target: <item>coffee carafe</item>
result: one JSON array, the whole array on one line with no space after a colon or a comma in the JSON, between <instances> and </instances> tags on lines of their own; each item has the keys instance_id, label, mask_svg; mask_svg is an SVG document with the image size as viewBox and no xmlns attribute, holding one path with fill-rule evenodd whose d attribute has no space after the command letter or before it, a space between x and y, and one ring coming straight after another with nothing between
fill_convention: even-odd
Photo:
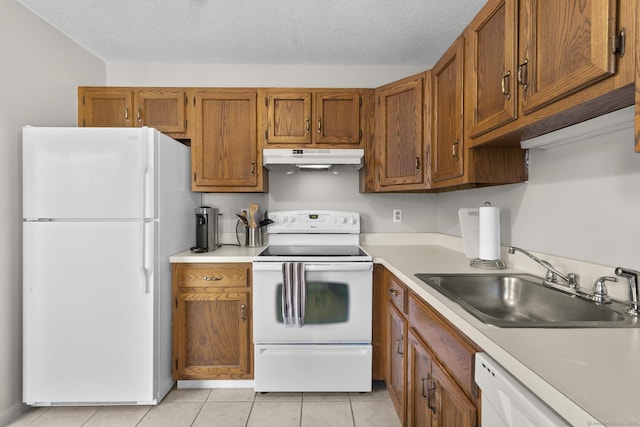
<instances>
[{"instance_id":1,"label":"coffee carafe","mask_svg":"<svg viewBox=\"0 0 640 427\"><path fill-rule=\"evenodd\" d=\"M200 253L212 251L216 249L220 246L219 234L220 230L219 225L219 216L218 209L207 206L203 206L195 209L196 223L196 245L190 249L193 252Z\"/></svg>"}]
</instances>

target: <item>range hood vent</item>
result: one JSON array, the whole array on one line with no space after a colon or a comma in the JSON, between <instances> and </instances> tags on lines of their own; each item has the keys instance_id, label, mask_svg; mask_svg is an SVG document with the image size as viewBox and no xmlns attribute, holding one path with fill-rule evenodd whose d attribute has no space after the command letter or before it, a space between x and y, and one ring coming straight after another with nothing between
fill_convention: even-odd
<instances>
[{"instance_id":1,"label":"range hood vent","mask_svg":"<svg viewBox=\"0 0 640 427\"><path fill-rule=\"evenodd\" d=\"M263 166L272 171L283 171L287 172L298 171L359 171L363 166L364 149L263 149Z\"/></svg>"}]
</instances>

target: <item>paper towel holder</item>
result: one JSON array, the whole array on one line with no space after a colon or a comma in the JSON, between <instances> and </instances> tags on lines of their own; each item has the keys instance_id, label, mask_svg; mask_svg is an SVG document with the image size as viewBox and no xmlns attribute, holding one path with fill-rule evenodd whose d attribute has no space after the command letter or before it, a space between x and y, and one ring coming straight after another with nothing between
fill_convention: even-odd
<instances>
[{"instance_id":1,"label":"paper towel holder","mask_svg":"<svg viewBox=\"0 0 640 427\"><path fill-rule=\"evenodd\" d=\"M470 267L489 269L507 269L505 262L499 259L487 259L475 258L470 261ZM498 226L498 237L497 245L498 256L500 251L499 246L499 223ZM485 202L483 207L491 207L491 202ZM482 207L480 210L482 211ZM479 214L482 215L482 213Z\"/></svg>"}]
</instances>

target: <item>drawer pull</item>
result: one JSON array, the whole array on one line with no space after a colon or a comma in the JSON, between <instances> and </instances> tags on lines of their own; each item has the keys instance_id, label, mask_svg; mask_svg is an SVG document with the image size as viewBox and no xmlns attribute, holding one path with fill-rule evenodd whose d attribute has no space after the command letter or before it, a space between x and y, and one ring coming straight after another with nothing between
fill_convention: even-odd
<instances>
[{"instance_id":1,"label":"drawer pull","mask_svg":"<svg viewBox=\"0 0 640 427\"><path fill-rule=\"evenodd\" d=\"M245 311L246 310L246 306L247 305L243 304L241 306L241 320L246 321L247 319Z\"/></svg>"},{"instance_id":2,"label":"drawer pull","mask_svg":"<svg viewBox=\"0 0 640 427\"><path fill-rule=\"evenodd\" d=\"M204 277L203 275L203 280L208 281L219 281L223 279L223 277L219 275L214 277L205 275Z\"/></svg>"}]
</instances>

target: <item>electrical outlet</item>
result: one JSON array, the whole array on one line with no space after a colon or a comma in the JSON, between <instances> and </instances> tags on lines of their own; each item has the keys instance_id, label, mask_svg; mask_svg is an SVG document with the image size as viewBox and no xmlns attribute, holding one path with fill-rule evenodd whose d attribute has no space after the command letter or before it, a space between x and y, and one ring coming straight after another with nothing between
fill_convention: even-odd
<instances>
[{"instance_id":1,"label":"electrical outlet","mask_svg":"<svg viewBox=\"0 0 640 427\"><path fill-rule=\"evenodd\" d=\"M393 209L393 222L400 223L398 222L402 222L402 210L400 209Z\"/></svg>"}]
</instances>

